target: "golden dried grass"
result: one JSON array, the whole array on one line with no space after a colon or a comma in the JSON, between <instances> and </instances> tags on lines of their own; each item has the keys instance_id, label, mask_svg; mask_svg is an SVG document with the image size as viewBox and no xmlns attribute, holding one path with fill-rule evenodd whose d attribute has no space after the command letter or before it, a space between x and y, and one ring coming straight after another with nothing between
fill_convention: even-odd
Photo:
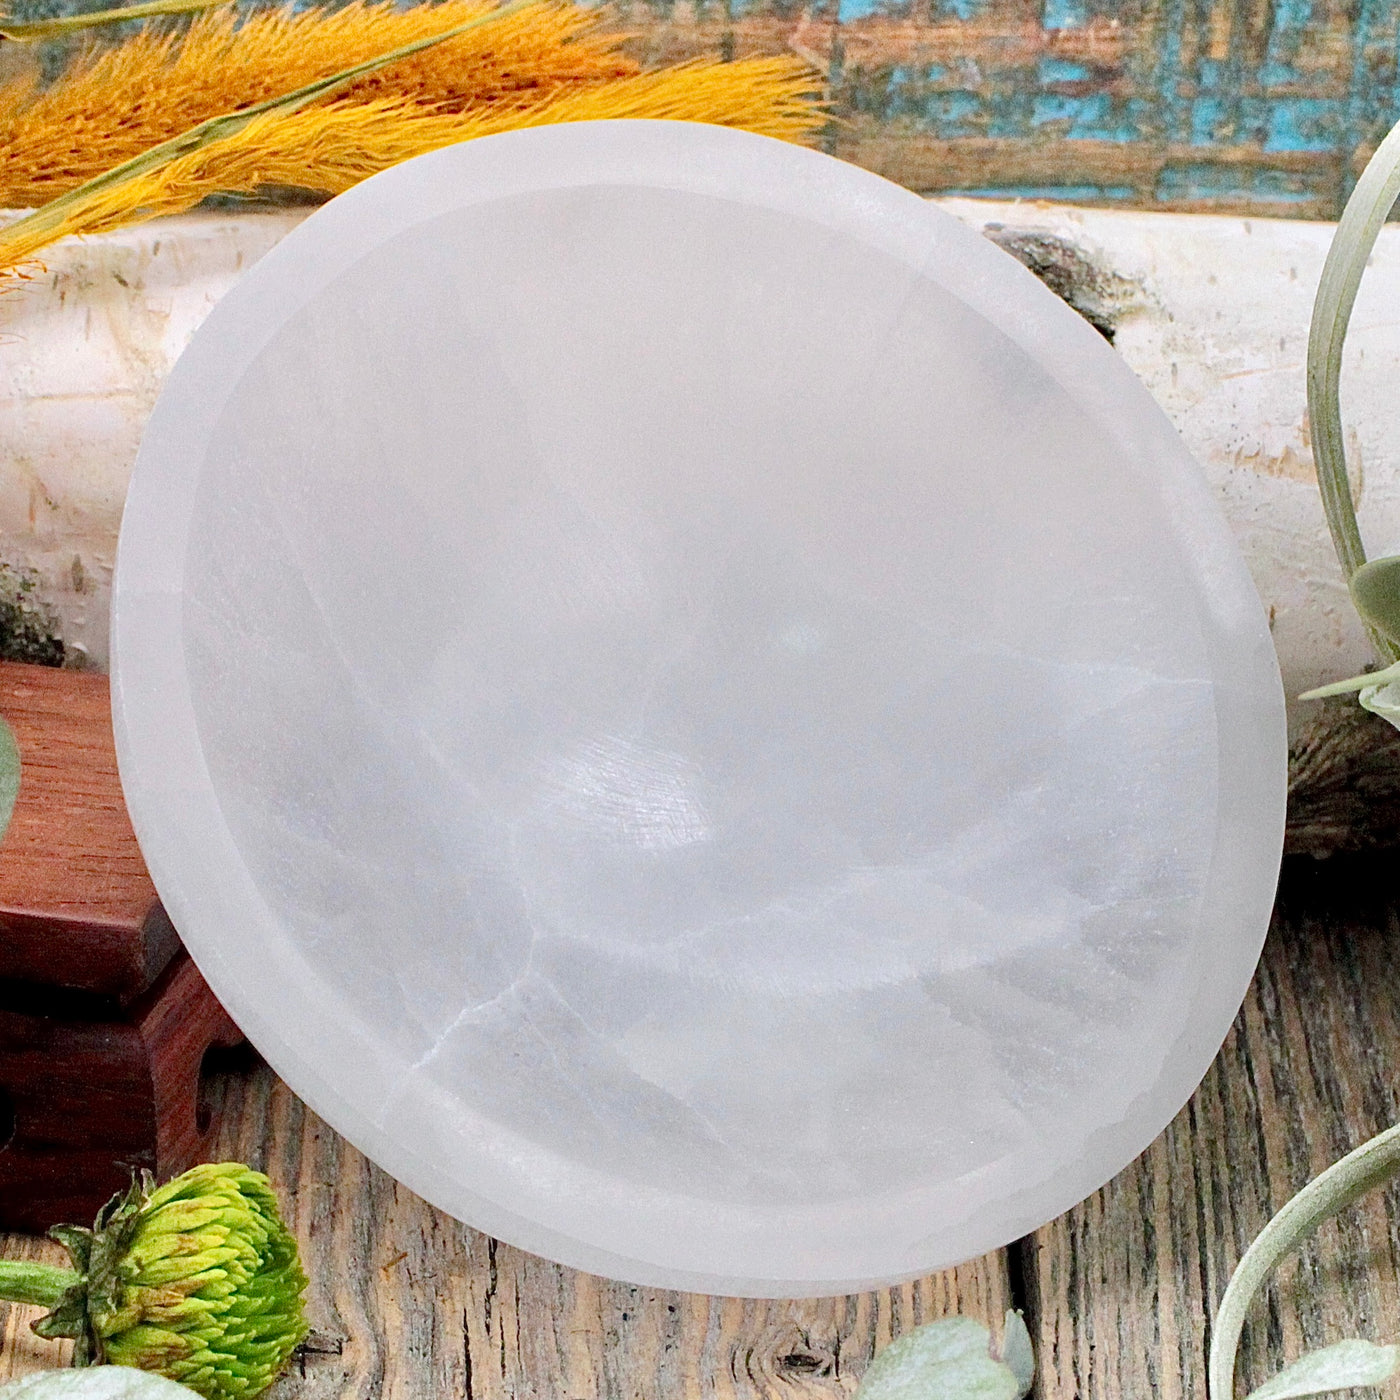
<instances>
[{"instance_id":1,"label":"golden dried grass","mask_svg":"<svg viewBox=\"0 0 1400 1400\"><path fill-rule=\"evenodd\" d=\"M28 75L0 87L0 207L39 205L211 117L244 108L353 66L383 52L444 31L493 9L479 0L450 0L398 10L391 4L355 0L339 10L263 11L242 19L226 8L197 17L183 36L146 29L117 46L80 56L57 83L44 90ZM337 102L360 102L383 98L436 110L469 110L486 104L531 102L574 86L590 86L637 74L637 64L618 51L619 35L600 33L598 12L568 3L540 3L490 21L367 77L337 95Z\"/></svg>"},{"instance_id":2,"label":"golden dried grass","mask_svg":"<svg viewBox=\"0 0 1400 1400\"><path fill-rule=\"evenodd\" d=\"M30 42L69 37L87 30L142 19L190 13L228 2L228 0L141 0L136 4L97 11L28 21L0 18L0 37L10 41Z\"/></svg>"},{"instance_id":3,"label":"golden dried grass","mask_svg":"<svg viewBox=\"0 0 1400 1400\"><path fill-rule=\"evenodd\" d=\"M48 243L72 234L91 234L189 209L214 192L253 193L269 186L300 186L331 196L392 165L449 144L511 129L557 122L628 118L681 119L735 126L786 139L804 140L823 122L823 115L806 96L812 81L804 66L784 58L755 58L728 64L692 64L553 95L530 103L500 103L465 112L434 112L402 99L381 99L365 103L338 102L256 117L243 130L125 183L97 190L68 209L60 225L29 227L21 223L0 231L0 270L26 263Z\"/></svg>"},{"instance_id":4,"label":"golden dried grass","mask_svg":"<svg viewBox=\"0 0 1400 1400\"><path fill-rule=\"evenodd\" d=\"M0 231L0 272L14 273L50 242L70 234L90 234L191 208L212 193L248 194L288 185L331 196L403 160L463 140L545 123L628 118L679 119L734 126L793 141L809 140L827 121L812 69L794 57L763 57L726 63L704 60L646 73L617 51L619 36L599 33L597 13L554 0L493 12L477 0L455 0L408 10L356 0L342 10L262 14L235 28L228 15L204 15L183 40L147 35L85 60L50 92L0 90L0 114L7 96L16 104L0 127L1 202L41 202L39 210ZM372 68L324 95L325 80L359 65ZM404 58L391 51L407 44L418 49Z\"/></svg>"}]
</instances>

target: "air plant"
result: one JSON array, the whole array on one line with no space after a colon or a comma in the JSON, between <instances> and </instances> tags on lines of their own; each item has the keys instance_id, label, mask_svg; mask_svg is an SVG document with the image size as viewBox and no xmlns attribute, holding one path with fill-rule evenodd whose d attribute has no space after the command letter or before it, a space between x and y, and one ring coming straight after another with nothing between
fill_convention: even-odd
<instances>
[{"instance_id":1,"label":"air plant","mask_svg":"<svg viewBox=\"0 0 1400 1400\"><path fill-rule=\"evenodd\" d=\"M104 1367L99 1369L46 1371L31 1374L0 1388L0 1400L196 1400L196 1392L152 1373L120 1367Z\"/></svg>"},{"instance_id":2,"label":"air plant","mask_svg":"<svg viewBox=\"0 0 1400 1400\"><path fill-rule=\"evenodd\" d=\"M9 825L20 786L20 754L13 731L4 718L0 716L0 840L2 840Z\"/></svg>"},{"instance_id":3,"label":"air plant","mask_svg":"<svg viewBox=\"0 0 1400 1400\"><path fill-rule=\"evenodd\" d=\"M1307 362L1308 405L1318 482L1335 549L1352 598L1383 668L1305 693L1302 700L1357 692L1361 705L1400 728L1400 555L1367 560L1356 517L1346 468L1339 390L1343 347L1354 302L1371 250L1400 192L1400 127L1398 123L1376 150L1349 199L1326 258L1313 310ZM1247 1311L1276 1266L1327 1219L1400 1172L1400 1125L1370 1139L1317 1177L1280 1210L1246 1251L1229 1283L1216 1317L1209 1367L1209 1400L1233 1400L1237 1348ZM1249 1400L1280 1400L1381 1383L1400 1366L1400 1347L1350 1338L1305 1355L1251 1393Z\"/></svg>"},{"instance_id":4,"label":"air plant","mask_svg":"<svg viewBox=\"0 0 1400 1400\"><path fill-rule=\"evenodd\" d=\"M1377 1135L1319 1175L1277 1213L1245 1253L1233 1275L1217 1313L1209 1363L1209 1400L1232 1400L1237 1349L1244 1321L1250 1306L1276 1266L1325 1221L1400 1171L1400 1129L1399 1125ZM1400 1363L1400 1347L1351 1338L1307 1354L1251 1393L1247 1400L1287 1400L1357 1386L1377 1385L1389 1377Z\"/></svg>"},{"instance_id":5,"label":"air plant","mask_svg":"<svg viewBox=\"0 0 1400 1400\"><path fill-rule=\"evenodd\" d=\"M1301 697L1305 701L1357 691L1360 705L1400 727L1400 555L1368 560L1358 526L1347 473L1340 410L1340 375L1344 342L1358 289L1374 243L1400 192L1400 127L1398 123L1376 150L1349 199L1328 252L1315 302L1308 346L1307 379L1309 416L1318 484L1337 556L1353 601L1383 668L1309 691Z\"/></svg>"}]
</instances>

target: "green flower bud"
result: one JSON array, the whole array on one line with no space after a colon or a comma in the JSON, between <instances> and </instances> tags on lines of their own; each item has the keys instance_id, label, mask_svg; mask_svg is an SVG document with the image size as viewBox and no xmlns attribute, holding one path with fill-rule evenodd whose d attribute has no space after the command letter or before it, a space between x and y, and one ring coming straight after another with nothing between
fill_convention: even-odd
<instances>
[{"instance_id":1,"label":"green flower bud","mask_svg":"<svg viewBox=\"0 0 1400 1400\"><path fill-rule=\"evenodd\" d=\"M302 1297L306 1282L293 1237L283 1223L268 1178L238 1163L199 1165L156 1190L149 1174L103 1208L92 1230L63 1225L50 1232L68 1248L78 1274L31 1265L0 1264L0 1295L58 1304L33 1326L39 1336L75 1338L75 1366L108 1363L159 1373L213 1400L248 1400L262 1393L279 1374L306 1333ZM18 1271L7 1290L7 1272Z\"/></svg>"}]
</instances>

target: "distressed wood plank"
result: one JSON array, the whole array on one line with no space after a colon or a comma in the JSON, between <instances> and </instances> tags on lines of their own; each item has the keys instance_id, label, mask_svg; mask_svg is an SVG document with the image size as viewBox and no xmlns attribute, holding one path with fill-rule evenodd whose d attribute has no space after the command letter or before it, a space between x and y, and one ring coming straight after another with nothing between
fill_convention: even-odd
<instances>
[{"instance_id":1,"label":"distressed wood plank","mask_svg":"<svg viewBox=\"0 0 1400 1400\"><path fill-rule=\"evenodd\" d=\"M924 192L1041 197L1118 206L1336 218L1361 160L1400 112L1400 4L1395 0L1202 0L1172 5L1158 0L666 0L616 0L617 21L647 62L792 51L807 60L825 86L835 119L828 136L832 149ZM51 11L55 0L15 0L16 16ZM10 45L0 71L27 60ZM56 0L61 10L84 9L89 0Z\"/></svg>"},{"instance_id":2,"label":"distressed wood plank","mask_svg":"<svg viewBox=\"0 0 1400 1400\"><path fill-rule=\"evenodd\" d=\"M308 1299L316 1346L272 1393L274 1400L425 1400L498 1400L662 1400L833 1397L849 1395L873 1352L898 1333L933 1317L961 1311L998 1323L1010 1303L1005 1257L1000 1254L892 1290L843 1298L795 1301L748 1301L635 1288L566 1269L490 1239L444 1216L378 1170L309 1111L266 1067L258 1065L219 1081L223 1125L215 1155L247 1160L271 1175L299 1238L313 1284ZM39 1310L11 1306L0 1315L0 1381L42 1367L58 1350L27 1336L27 1323ZM0 1248L62 1263L62 1252L32 1240L0 1237Z\"/></svg>"},{"instance_id":3,"label":"distressed wood plank","mask_svg":"<svg viewBox=\"0 0 1400 1400\"><path fill-rule=\"evenodd\" d=\"M1400 931L1400 903L1383 888L1396 867L1393 856L1289 863L1274 924L1259 972L1229 1038L1203 1084L1171 1126L1134 1165L1076 1209L1017 1246L1016 1267L1023 1273L1041 1372L1038 1394L1045 1400L1199 1399L1204 1396L1210 1317L1243 1250L1273 1212L1319 1171L1400 1116L1400 964L1393 954ZM1248 1323L1241 1350L1240 1395L1303 1351L1345 1336L1400 1339L1400 1192L1376 1192L1323 1230L1279 1275Z\"/></svg>"},{"instance_id":4,"label":"distressed wood plank","mask_svg":"<svg viewBox=\"0 0 1400 1400\"><path fill-rule=\"evenodd\" d=\"M1288 815L1285 851L1324 857L1338 852L1394 848L1400 841L1400 730L1355 704L1327 701L1290 751Z\"/></svg>"},{"instance_id":5,"label":"distressed wood plank","mask_svg":"<svg viewBox=\"0 0 1400 1400\"><path fill-rule=\"evenodd\" d=\"M1130 207L1336 218L1365 153L1374 147L1400 108L1396 50L1400 11L1396 0L1219 0L1187 6L1140 0L816 0L800 6L788 0L617 0L621 22L647 61L790 51L806 59L824 79L834 116L828 148L922 192L1041 197Z\"/></svg>"}]
</instances>

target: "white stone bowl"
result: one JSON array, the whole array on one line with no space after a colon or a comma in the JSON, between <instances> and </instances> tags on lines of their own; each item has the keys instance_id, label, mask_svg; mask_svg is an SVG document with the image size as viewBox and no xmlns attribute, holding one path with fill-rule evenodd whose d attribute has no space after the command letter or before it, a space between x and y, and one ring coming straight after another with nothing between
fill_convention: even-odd
<instances>
[{"instance_id":1,"label":"white stone bowl","mask_svg":"<svg viewBox=\"0 0 1400 1400\"><path fill-rule=\"evenodd\" d=\"M123 783L154 880L199 966L255 1045L318 1113L404 1183L464 1221L565 1263L645 1284L755 1295L816 1295L880 1285L998 1247L1064 1210L1128 1163L1183 1104L1223 1038L1248 983L1266 927L1283 833L1285 753L1282 693L1259 600L1215 506L1167 420L1108 345L1005 254L907 191L823 155L728 129L622 121L515 132L443 150L369 180L292 231L216 308L174 370L145 435L127 504L114 587L113 700Z\"/></svg>"}]
</instances>

